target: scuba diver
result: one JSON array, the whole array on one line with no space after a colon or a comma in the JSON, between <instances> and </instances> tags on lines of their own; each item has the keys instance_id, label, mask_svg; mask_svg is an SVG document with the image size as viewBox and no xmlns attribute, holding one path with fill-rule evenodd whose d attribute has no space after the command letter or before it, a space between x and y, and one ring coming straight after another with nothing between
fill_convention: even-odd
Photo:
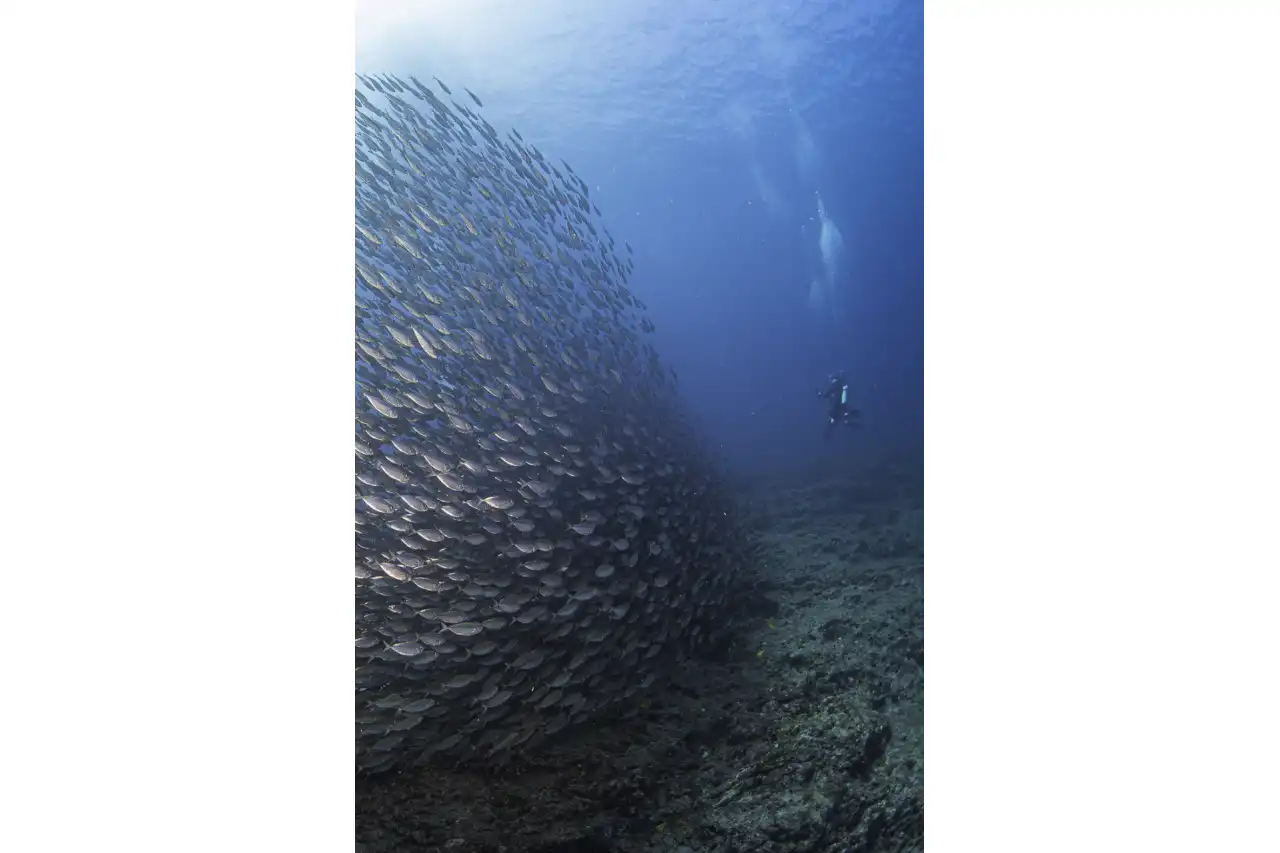
<instances>
[{"instance_id":1,"label":"scuba diver","mask_svg":"<svg viewBox=\"0 0 1280 853\"><path fill-rule=\"evenodd\" d=\"M862 415L859 410L851 408L848 403L848 384L845 378L845 372L840 370L839 374L831 375L827 388L816 393L819 398L824 398L829 401L828 420L824 437L829 438L834 428L838 424L853 427L859 425L855 422Z\"/></svg>"}]
</instances>

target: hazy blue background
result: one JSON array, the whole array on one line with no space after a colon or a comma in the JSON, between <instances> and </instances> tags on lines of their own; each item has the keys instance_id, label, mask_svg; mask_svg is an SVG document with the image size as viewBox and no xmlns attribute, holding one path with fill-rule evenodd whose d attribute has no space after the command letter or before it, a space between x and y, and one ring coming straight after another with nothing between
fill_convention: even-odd
<instances>
[{"instance_id":1,"label":"hazy blue background","mask_svg":"<svg viewBox=\"0 0 1280 853\"><path fill-rule=\"evenodd\" d=\"M803 471L835 461L921 452L923 400L923 24L921 3L774 0L426 0L399 2L357 2L357 70L439 77L452 87L467 86L485 102L482 114L500 130L513 127L554 161L563 157L588 184L612 234L634 247L636 268L630 287L647 303L658 330L652 338L708 432L735 469L744 472ZM853 403L864 410L864 429L823 440L824 405L814 397L830 371L848 370ZM824 275L816 192L844 242L830 282L841 295L842 316L809 307L810 283Z\"/></svg>"}]
</instances>

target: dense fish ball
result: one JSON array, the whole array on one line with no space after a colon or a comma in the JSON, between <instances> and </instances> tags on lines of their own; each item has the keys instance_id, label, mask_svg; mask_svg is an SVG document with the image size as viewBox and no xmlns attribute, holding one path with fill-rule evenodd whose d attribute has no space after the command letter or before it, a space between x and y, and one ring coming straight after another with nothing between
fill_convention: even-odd
<instances>
[{"instance_id":1,"label":"dense fish ball","mask_svg":"<svg viewBox=\"0 0 1280 853\"><path fill-rule=\"evenodd\" d=\"M370 773L434 759L501 760L626 702L722 624L726 596L744 555L727 499L679 403L674 378L643 338L652 327L625 282L633 267L629 245L621 253L590 200L587 186L566 163L555 164L517 134L502 135L474 111L479 98L457 99L445 85L361 75L356 91L356 437L356 674L357 768Z\"/></svg>"}]
</instances>

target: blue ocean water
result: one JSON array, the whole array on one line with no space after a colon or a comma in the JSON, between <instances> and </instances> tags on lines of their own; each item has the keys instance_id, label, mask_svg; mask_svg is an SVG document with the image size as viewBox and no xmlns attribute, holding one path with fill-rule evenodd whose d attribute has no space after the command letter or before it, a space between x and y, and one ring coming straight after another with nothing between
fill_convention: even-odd
<instances>
[{"instance_id":1,"label":"blue ocean water","mask_svg":"<svg viewBox=\"0 0 1280 853\"><path fill-rule=\"evenodd\" d=\"M742 474L800 472L826 466L918 453L923 439L923 10L920 2L636 0L603 3L586 0L438 0L418 3L358 3L356 70L439 79L475 92L484 103L483 116L501 130L513 127L554 161L563 158L586 181L612 235L634 247L635 271L630 282L657 327L652 344L680 377L683 394L731 469ZM815 394L831 371L847 370L853 405L863 411L863 427L824 438L825 407Z\"/></svg>"}]
</instances>

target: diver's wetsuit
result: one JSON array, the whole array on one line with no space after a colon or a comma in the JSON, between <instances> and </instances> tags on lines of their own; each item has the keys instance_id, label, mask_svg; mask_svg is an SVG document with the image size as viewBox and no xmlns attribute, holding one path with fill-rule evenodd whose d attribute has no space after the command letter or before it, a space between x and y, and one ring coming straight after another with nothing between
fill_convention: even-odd
<instances>
[{"instance_id":1,"label":"diver's wetsuit","mask_svg":"<svg viewBox=\"0 0 1280 853\"><path fill-rule=\"evenodd\" d=\"M831 377L827 389L818 392L818 396L829 401L828 421L826 427L825 435L829 438L836 424L843 424L851 427L856 426L856 421L861 411L851 408L848 402L848 385L842 373Z\"/></svg>"}]
</instances>

